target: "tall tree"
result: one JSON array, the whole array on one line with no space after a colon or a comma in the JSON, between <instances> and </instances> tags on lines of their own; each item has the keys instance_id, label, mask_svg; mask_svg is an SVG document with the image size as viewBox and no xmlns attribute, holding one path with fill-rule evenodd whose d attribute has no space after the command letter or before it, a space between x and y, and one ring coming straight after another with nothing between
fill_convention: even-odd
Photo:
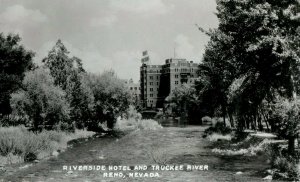
<instances>
[{"instance_id":1,"label":"tall tree","mask_svg":"<svg viewBox=\"0 0 300 182\"><path fill-rule=\"evenodd\" d=\"M199 65L198 75L201 79L196 83L196 87L200 96L202 103L209 102L210 107L214 112L221 106L221 111L224 123L226 126L225 118L227 114L228 100L228 96L227 98L229 88L233 81L236 76L237 71L235 65L233 65L231 61L233 52L232 54L230 47L231 39L220 31L216 30L215 31L211 30L212 31L206 32L210 37L210 41L206 47L205 53L203 59L203 63Z\"/></svg>"},{"instance_id":2,"label":"tall tree","mask_svg":"<svg viewBox=\"0 0 300 182\"><path fill-rule=\"evenodd\" d=\"M219 46L212 49L215 54L220 54L219 59L222 61L229 61L234 67L236 71L236 79L245 78L240 86L239 118L244 121L248 120L252 122L254 127L256 126L258 107L266 97L272 98L272 90L278 90L287 97L292 97L297 91L296 73L299 72L299 37L300 30L299 1L295 0L285 0L281 1L269 0L260 1L252 0L217 0L217 16L220 22L219 27L214 31L218 33L220 39L216 41L212 32L210 44L217 45L218 42L226 42L227 50ZM209 58L209 62L214 59Z\"/></svg>"},{"instance_id":3,"label":"tall tree","mask_svg":"<svg viewBox=\"0 0 300 182\"><path fill-rule=\"evenodd\" d=\"M220 22L218 30L230 37L233 55L232 60L240 72L241 75L248 75L244 82L249 82L243 86L246 86L244 96L249 98L253 106L259 105L266 95L270 93L270 88L278 88L283 87L287 90L286 94L290 96L295 89L292 77L300 56L298 48L299 44L299 30L300 25L299 16L299 1L295 0L274 1L274 0L255 1L251 0L240 1L236 0L217 0L218 17Z\"/></svg>"},{"instance_id":4,"label":"tall tree","mask_svg":"<svg viewBox=\"0 0 300 182\"><path fill-rule=\"evenodd\" d=\"M69 52L60 39L58 40L54 47L50 50L48 55L43 61L46 67L48 67L52 76L54 80L55 85L59 86L66 92L66 96L67 100L70 104L70 110L71 108L70 115L71 119L75 122L77 127L81 128L84 127L84 123L85 123L89 120L91 112L90 110L91 106L90 105L92 97L91 94L88 94L87 87L83 87L83 79L85 76L85 71L83 68L81 59L74 57L69 57Z\"/></svg>"},{"instance_id":5,"label":"tall tree","mask_svg":"<svg viewBox=\"0 0 300 182\"><path fill-rule=\"evenodd\" d=\"M73 65L73 60L69 58L68 53L69 55L69 52L62 42L61 40L58 40L55 45L50 52L49 52L47 57L42 60L45 64L50 70L50 72L54 79L54 83L59 86L64 90L66 90L68 78L72 71Z\"/></svg>"},{"instance_id":6,"label":"tall tree","mask_svg":"<svg viewBox=\"0 0 300 182\"><path fill-rule=\"evenodd\" d=\"M25 49L20 43L21 39L18 35L8 35L6 36L2 33L0 33L0 118L6 115L10 114L11 110L10 104L9 99L10 101L10 94L20 88L23 80L25 71L30 70L33 66L32 60L34 53Z\"/></svg>"},{"instance_id":7,"label":"tall tree","mask_svg":"<svg viewBox=\"0 0 300 182\"><path fill-rule=\"evenodd\" d=\"M216 31L220 33L226 40L231 53L230 59L225 58L228 54L228 50L219 51L221 55L221 60L229 60L231 64L237 69L236 79L243 78L239 90L239 109L238 113L239 123L248 123L244 121L250 121L255 129L256 126L258 109L263 100L267 98L272 100L273 91L277 91L282 95L291 99L295 98L299 90L298 85L300 54L299 50L300 42L300 2L296 0L284 0L280 1L274 0L217 0L217 16L219 20L219 26ZM215 49L216 54L220 49ZM211 39L212 43L215 40Z\"/></svg>"},{"instance_id":8,"label":"tall tree","mask_svg":"<svg viewBox=\"0 0 300 182\"><path fill-rule=\"evenodd\" d=\"M92 115L92 111L94 104L94 97L91 90L87 85L87 75L83 73L78 73L77 69L72 71L68 77L66 91L66 95L68 102L69 100L71 110L70 115L71 120L75 122L77 128L81 128L85 127L86 123L91 120Z\"/></svg>"}]
</instances>

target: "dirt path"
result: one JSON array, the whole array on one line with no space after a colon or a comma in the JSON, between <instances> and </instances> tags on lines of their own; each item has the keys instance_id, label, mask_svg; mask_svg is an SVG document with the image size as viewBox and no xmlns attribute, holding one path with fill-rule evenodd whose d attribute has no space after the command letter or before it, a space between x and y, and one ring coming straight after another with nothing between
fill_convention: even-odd
<instances>
[{"instance_id":1,"label":"dirt path","mask_svg":"<svg viewBox=\"0 0 300 182\"><path fill-rule=\"evenodd\" d=\"M1 177L6 181L107 181L176 181L180 182L185 181L263 181L264 174L260 174L256 171L262 171L268 167L265 159L254 157L226 157L216 156L210 152L209 143L201 137L204 130L204 127L193 127L179 128L171 127L153 131L136 131L119 139L110 137L96 138L76 144L71 148L57 156L23 169L13 170L9 170ZM63 165L101 165L128 166L132 168L137 165L147 165L150 169L150 165L162 163L177 165L203 165L208 165L208 170L158 171L147 170L141 172L151 174L157 172L159 176L154 178L142 177L128 177L123 178L117 177L112 178L103 176L106 171L77 171L63 170ZM239 171L244 172L239 175L235 174ZM128 175L128 171L123 172Z\"/></svg>"}]
</instances>

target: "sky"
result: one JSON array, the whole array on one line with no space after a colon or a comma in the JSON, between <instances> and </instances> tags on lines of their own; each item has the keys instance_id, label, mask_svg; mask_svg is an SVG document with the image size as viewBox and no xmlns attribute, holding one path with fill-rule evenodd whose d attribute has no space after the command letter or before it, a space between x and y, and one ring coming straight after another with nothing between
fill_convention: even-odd
<instances>
[{"instance_id":1,"label":"sky","mask_svg":"<svg viewBox=\"0 0 300 182\"><path fill-rule=\"evenodd\" d=\"M196 24L205 29L217 27L218 21L215 14L216 10L216 0L98 0L0 0L0 31L5 34L12 33L16 33L20 35L22 39L21 44L36 53L34 60L38 65L60 38L70 53L70 56L75 56L82 59L84 68L89 72L100 73L106 70L113 69L120 78L127 79L131 78L135 81L139 81L139 68L141 65L142 52L147 50L150 58L151 64L163 64L165 59L174 58L184 58L189 61L200 62L206 45L209 39L206 35L200 32L195 25Z\"/></svg>"}]
</instances>

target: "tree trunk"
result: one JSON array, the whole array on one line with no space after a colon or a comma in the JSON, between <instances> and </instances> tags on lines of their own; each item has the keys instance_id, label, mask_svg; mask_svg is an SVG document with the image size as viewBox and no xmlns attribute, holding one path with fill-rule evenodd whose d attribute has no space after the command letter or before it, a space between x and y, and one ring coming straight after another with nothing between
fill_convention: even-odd
<instances>
[{"instance_id":1,"label":"tree trunk","mask_svg":"<svg viewBox=\"0 0 300 182\"><path fill-rule=\"evenodd\" d=\"M292 98L295 100L297 96L297 94L295 88L295 81L293 75L291 75L291 79L293 88L292 93Z\"/></svg>"},{"instance_id":2,"label":"tree trunk","mask_svg":"<svg viewBox=\"0 0 300 182\"><path fill-rule=\"evenodd\" d=\"M234 120L232 114L228 114L228 115L230 122L231 128L232 128L236 127L234 125Z\"/></svg>"},{"instance_id":3,"label":"tree trunk","mask_svg":"<svg viewBox=\"0 0 300 182\"><path fill-rule=\"evenodd\" d=\"M288 138L288 150L289 154L294 154L295 150L295 141L296 137L295 136L291 136L289 137Z\"/></svg>"},{"instance_id":4,"label":"tree trunk","mask_svg":"<svg viewBox=\"0 0 300 182\"><path fill-rule=\"evenodd\" d=\"M267 131L271 131L270 130L267 117L261 109L261 114L263 118L262 118L265 122L267 129Z\"/></svg>"},{"instance_id":5,"label":"tree trunk","mask_svg":"<svg viewBox=\"0 0 300 182\"><path fill-rule=\"evenodd\" d=\"M223 104L222 108L222 112L223 118L224 127L226 127L226 108Z\"/></svg>"}]
</instances>

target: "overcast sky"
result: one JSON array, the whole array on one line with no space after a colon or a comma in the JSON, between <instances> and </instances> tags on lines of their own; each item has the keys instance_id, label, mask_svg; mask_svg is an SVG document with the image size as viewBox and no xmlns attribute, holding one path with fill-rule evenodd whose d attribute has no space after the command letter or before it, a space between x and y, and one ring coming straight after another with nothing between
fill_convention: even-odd
<instances>
[{"instance_id":1,"label":"overcast sky","mask_svg":"<svg viewBox=\"0 0 300 182\"><path fill-rule=\"evenodd\" d=\"M82 59L86 70L95 73L99 73L112 68L116 71L119 77L128 79L133 78L136 82L139 78L139 68L142 51L148 50L152 64L163 64L165 59L173 57L175 48L176 58L185 58L200 63L205 45L209 38L196 29L195 23L206 29L217 27L218 21L214 13L216 12L216 5L215 0L0 0L0 32L9 33L9 32L18 33L22 38L22 43L27 48L33 50L36 54L35 61L40 62L42 58L46 56L48 52L54 45L57 40L61 39L71 54Z\"/></svg>"}]
</instances>

